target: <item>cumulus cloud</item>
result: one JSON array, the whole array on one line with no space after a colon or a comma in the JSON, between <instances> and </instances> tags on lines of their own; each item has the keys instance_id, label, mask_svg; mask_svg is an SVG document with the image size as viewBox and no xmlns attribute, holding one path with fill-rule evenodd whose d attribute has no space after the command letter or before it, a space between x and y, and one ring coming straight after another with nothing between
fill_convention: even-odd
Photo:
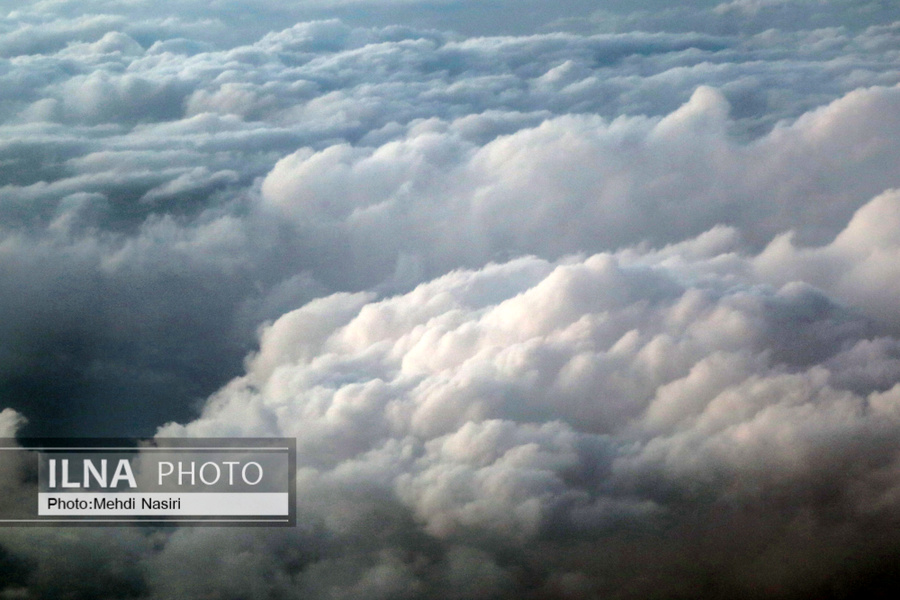
<instances>
[{"instance_id":1,"label":"cumulus cloud","mask_svg":"<svg viewBox=\"0 0 900 600\"><path fill-rule=\"evenodd\" d=\"M417 256L432 274L460 265L477 265L500 256L533 253L545 256L618 247L639 239L657 243L674 242L722 223L738 228L746 241L759 246L776 234L784 223L790 223L799 239L819 243L833 236L862 202L899 181L887 158L894 155L896 116L900 114L897 87L858 90L789 124L783 124L748 145L729 136L728 103L720 92L702 86L677 110L662 118L621 117L611 122L595 116L564 116L479 144L465 135L472 120L420 122L401 138L373 148L339 144L317 151L305 148L279 161L261 184L262 204L297 222L298 228L329 232L348 243L362 271L372 276L399 254Z\"/></svg>"},{"instance_id":2,"label":"cumulus cloud","mask_svg":"<svg viewBox=\"0 0 900 600\"><path fill-rule=\"evenodd\" d=\"M187 419L194 406L237 371L259 323L329 291L404 290L459 266L474 268L526 252L554 258L573 251L597 252L645 239L661 244L697 234L722 221L742 228L746 239L761 245L788 226L798 228L798 240L827 239L865 199L895 184L891 167L876 156L891 149L890 122L877 125L871 111L892 115L896 73L884 66L884 52L895 46L891 29L817 35L819 54L796 51L788 69L807 78L810 90L788 94L792 79L762 66L775 47L782 57L808 43L810 37L784 33L746 39L699 33L544 34L469 38L453 33L400 26L356 27L334 20L302 23L219 48L197 33L218 31L187 10L174 20L105 14L55 16L44 6L6 14L3 123L0 156L4 168L0 204L11 293L3 298L10 347L0 365L7 402L31 417L26 431L45 434L83 422L97 402L114 405L139 381L130 418L112 417L104 433L150 432L171 411ZM827 180L845 166L822 167L827 152L846 153L853 147L860 176ZM800 208L811 191L805 178L826 180L811 192L821 193L828 210L817 217ZM819 122L774 122L831 99ZM821 150L807 134L830 120L846 129L823 134ZM20 41L36 28L50 41L26 47ZM821 60L852 56L822 77ZM839 99L844 91L872 83L882 85ZM57 409L67 403L72 419Z\"/></svg>"},{"instance_id":3,"label":"cumulus cloud","mask_svg":"<svg viewBox=\"0 0 900 600\"><path fill-rule=\"evenodd\" d=\"M753 256L735 249L735 230L717 228L696 238L657 250L631 249L552 262L533 257L445 275L406 294L380 300L363 295L326 297L285 315L262 333L259 352L249 360L247 374L217 392L196 422L162 428L159 435L287 435L299 439L299 508L305 523L379 547L378 564L409 593L441 594L428 586L448 567L428 553L397 566L394 543L412 552L420 535L442 544L464 544L507 564L496 590L516 594L535 586L551 589L567 577L588 594L609 585L625 598L645 567L633 566L613 575L613 557L594 556L587 564L564 549L561 539L596 551L608 545L630 553L667 552L665 538L710 518L722 529L707 539L694 540L697 564L686 586L697 585L705 576L731 595L748 598L773 585L790 598L834 586L844 553L795 546L797 536L836 536L833 543L860 544L874 557L849 569L862 576L878 571L887 540L869 529L890 522L895 509L899 388L896 340L883 328L897 317L851 299L842 303L840 284L809 285L803 260L782 260L775 278L765 271L773 247ZM843 256L839 271L873 270L883 277L857 286L858 298L882 296L890 262L865 265L876 254L898 248L895 236L878 236L900 212L900 196L890 192L865 204L830 245L793 251L830 257L852 239L854 254ZM685 570L677 556L662 554L652 569L671 575ZM810 564L798 574L781 573L775 568L779 555ZM388 542L371 522L376 513L400 530ZM784 532L781 539L758 540L748 522ZM363 586L373 567L365 562L350 570ZM678 591L679 583L670 587L642 593L661 598ZM303 571L299 579L318 576L325 565ZM868 223L872 228L864 240L855 236ZM751 564L771 570L756 575ZM722 562L722 547L734 553Z\"/></svg>"},{"instance_id":4,"label":"cumulus cloud","mask_svg":"<svg viewBox=\"0 0 900 600\"><path fill-rule=\"evenodd\" d=\"M298 439L298 527L278 531L200 528L92 530L10 529L0 534L0 596L98 598L758 598L843 598L895 589L900 409L900 315L898 311L900 82L897 8L882 4L792 0L639 2L598 12L591 2L358 1L343 3L104 1L8 3L0 4L0 435L288 436ZM0 503L13 508L33 496L19 465L3 461Z\"/></svg>"}]
</instances>

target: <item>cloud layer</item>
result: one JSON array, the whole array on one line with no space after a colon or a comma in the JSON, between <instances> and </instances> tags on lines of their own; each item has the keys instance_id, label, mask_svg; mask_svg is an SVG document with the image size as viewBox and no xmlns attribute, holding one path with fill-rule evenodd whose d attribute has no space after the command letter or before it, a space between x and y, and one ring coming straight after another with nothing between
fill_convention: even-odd
<instances>
[{"instance_id":1,"label":"cloud layer","mask_svg":"<svg viewBox=\"0 0 900 600\"><path fill-rule=\"evenodd\" d=\"M0 597L143 598L850 598L895 590L900 408L900 191L900 82L897 10L882 3L780 1L593 3L361 1L341 4L83 2L0 4L0 435L290 436L298 439L298 528L289 530L189 529L7 529L0 533ZM0 499L10 506L31 496L15 465L3 463Z\"/></svg>"},{"instance_id":2,"label":"cloud layer","mask_svg":"<svg viewBox=\"0 0 900 600\"><path fill-rule=\"evenodd\" d=\"M216 393L195 422L161 428L160 436L288 436L298 438L299 528L281 533L200 529L169 532L152 547L147 535L125 542L137 564L115 574L110 563L88 564L116 587L131 581L150 597L214 595L218 597L594 597L670 597L708 588L708 595L752 598L773 589L778 597L842 596L847 580L883 587L892 559L891 528L896 518L900 417L900 340L890 333L900 322L897 309L883 304L900 247L891 223L900 217L900 193L889 191L863 205L831 244L799 248L782 235L756 255L736 250L736 229L721 227L662 249L636 248L553 261L532 257L449 273L403 294L379 300L368 293L326 295L286 314L262 331L259 350L247 361L247 372ZM22 536L8 535L6 544L53 572L58 565L34 557ZM841 264L841 276L808 283L820 263ZM785 561L804 567L784 570Z\"/></svg>"},{"instance_id":3,"label":"cloud layer","mask_svg":"<svg viewBox=\"0 0 900 600\"><path fill-rule=\"evenodd\" d=\"M338 295L320 299L283 316L263 332L259 352L248 362L248 372L215 395L199 419L186 426L167 425L160 435L287 435L299 439L301 520L327 534L375 545L376 566L356 567L357 585L368 585L369 567L387 570L405 592L445 597L432 578L451 577L452 567L418 546L420 536L478 555L492 586L478 593L517 596L534 586L552 594L664 597L695 591L708 580L720 594L750 598L772 588L782 597L816 595L844 577L876 576L892 543L876 531L895 522L900 390L900 340L886 333L899 325L897 309L878 302L889 295L898 244L891 223L900 216L900 194L888 191L861 208L830 245L800 249L779 237L757 256L734 251L735 231L724 227L658 251L628 250L554 262L531 258L448 274L401 296L377 301L366 295ZM843 276L810 284L804 275L819 261L840 265ZM654 555L653 564L617 565L624 554ZM308 568L293 583L309 586L319 570ZM803 570L781 571L783 560L804 563ZM688 570L682 553L691 550L694 565ZM645 589L647 572L662 579Z\"/></svg>"},{"instance_id":4,"label":"cloud layer","mask_svg":"<svg viewBox=\"0 0 900 600\"><path fill-rule=\"evenodd\" d=\"M596 252L645 241L658 245L694 236L721 222L738 228L746 243L758 248L783 230L794 229L801 243L825 243L867 199L898 183L890 158L895 153L898 75L890 58L897 48L893 27L769 31L748 34L644 32L477 37L400 26L354 27L335 20L305 22L230 46L213 21L186 10L176 18L129 18L124 12L70 15L37 5L8 14L0 41L4 62L2 217L8 289L1 302L5 347L0 356L0 383L9 404L30 416L30 433L144 434L168 418L188 419L204 397L237 372L258 324L325 292L366 290L401 291L460 266L472 268L530 253L553 259L572 252Z\"/></svg>"}]
</instances>

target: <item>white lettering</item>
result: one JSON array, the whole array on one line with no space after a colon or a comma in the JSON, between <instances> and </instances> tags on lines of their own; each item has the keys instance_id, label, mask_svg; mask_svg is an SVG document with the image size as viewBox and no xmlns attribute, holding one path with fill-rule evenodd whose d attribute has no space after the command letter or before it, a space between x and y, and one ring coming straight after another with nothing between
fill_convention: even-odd
<instances>
[{"instance_id":1,"label":"white lettering","mask_svg":"<svg viewBox=\"0 0 900 600\"><path fill-rule=\"evenodd\" d=\"M112 487L117 487L119 480L126 480L130 488L136 488L137 486L131 467L130 462L126 459L120 459L117 467L112 479L111 484Z\"/></svg>"},{"instance_id":2,"label":"white lettering","mask_svg":"<svg viewBox=\"0 0 900 600\"><path fill-rule=\"evenodd\" d=\"M263 470L260 464L255 462L250 462L243 466L242 473L242 477L245 483L249 485L257 485L261 480L263 476ZM248 480L247 475L247 468L251 466L251 465L255 465L258 471L258 476L256 480L252 482Z\"/></svg>"},{"instance_id":3,"label":"white lettering","mask_svg":"<svg viewBox=\"0 0 900 600\"><path fill-rule=\"evenodd\" d=\"M222 463L228 466L229 482L228 480L229 485L233 485L234 481L234 465L241 464L236 461L226 461Z\"/></svg>"},{"instance_id":4,"label":"white lettering","mask_svg":"<svg viewBox=\"0 0 900 600\"><path fill-rule=\"evenodd\" d=\"M216 463L212 462L205 462L201 467L199 473L200 479L204 484L209 485L213 485L218 482L218 481L221 476L221 472L220 468ZM212 466L215 470L216 474L215 478L211 481L207 481L204 477L204 471L208 466Z\"/></svg>"},{"instance_id":5,"label":"white lettering","mask_svg":"<svg viewBox=\"0 0 900 600\"><path fill-rule=\"evenodd\" d=\"M162 485L163 481L163 477L170 476L174 471L174 467L173 463L165 461L159 462L158 481L158 485ZM163 470L163 465L168 465L168 471L164 473Z\"/></svg>"},{"instance_id":6,"label":"white lettering","mask_svg":"<svg viewBox=\"0 0 900 600\"><path fill-rule=\"evenodd\" d=\"M83 483L86 488L90 487L90 477L92 473L95 480L100 487L107 487L107 459L101 459L101 469L99 473L90 459L83 461Z\"/></svg>"},{"instance_id":7,"label":"white lettering","mask_svg":"<svg viewBox=\"0 0 900 600\"><path fill-rule=\"evenodd\" d=\"M69 480L69 463L68 459L62 459L62 488L80 488L82 485L78 482L74 482Z\"/></svg>"},{"instance_id":8,"label":"white lettering","mask_svg":"<svg viewBox=\"0 0 900 600\"><path fill-rule=\"evenodd\" d=\"M179 461L178 466L179 473L178 474L178 481L179 485L183 485L183 476L190 474L190 485L195 485L195 477L194 462L190 462L190 470L188 471L183 470L183 463Z\"/></svg>"}]
</instances>

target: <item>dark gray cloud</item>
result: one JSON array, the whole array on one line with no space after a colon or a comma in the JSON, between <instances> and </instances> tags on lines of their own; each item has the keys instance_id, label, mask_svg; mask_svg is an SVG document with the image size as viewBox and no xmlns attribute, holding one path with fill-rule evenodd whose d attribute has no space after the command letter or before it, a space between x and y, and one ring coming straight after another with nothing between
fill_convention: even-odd
<instances>
[{"instance_id":1,"label":"dark gray cloud","mask_svg":"<svg viewBox=\"0 0 900 600\"><path fill-rule=\"evenodd\" d=\"M799 0L554 2L355 0L338 3L45 1L0 6L0 435L290 436L298 439L299 526L289 530L4 530L0 535L0 597L141 598L848 598L896 589L900 335L898 308L900 84L898 10L889 3ZM1 464L0 501L11 507L31 496L16 464Z\"/></svg>"}]
</instances>

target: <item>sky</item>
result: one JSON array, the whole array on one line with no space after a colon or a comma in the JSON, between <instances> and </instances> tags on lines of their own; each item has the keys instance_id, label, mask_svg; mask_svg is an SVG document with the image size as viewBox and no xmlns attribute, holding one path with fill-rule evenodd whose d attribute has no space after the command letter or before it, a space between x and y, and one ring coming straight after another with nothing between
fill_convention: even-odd
<instances>
[{"instance_id":1,"label":"sky","mask_svg":"<svg viewBox=\"0 0 900 600\"><path fill-rule=\"evenodd\" d=\"M900 551L900 207L900 6L884 0L583 1L579 0L218 0L0 0L0 435L5 436L293 437L298 441L297 528L0 528L0 599L590 599L843 599L896 593ZM13 475L0 484L0 497L22 493Z\"/></svg>"}]
</instances>

